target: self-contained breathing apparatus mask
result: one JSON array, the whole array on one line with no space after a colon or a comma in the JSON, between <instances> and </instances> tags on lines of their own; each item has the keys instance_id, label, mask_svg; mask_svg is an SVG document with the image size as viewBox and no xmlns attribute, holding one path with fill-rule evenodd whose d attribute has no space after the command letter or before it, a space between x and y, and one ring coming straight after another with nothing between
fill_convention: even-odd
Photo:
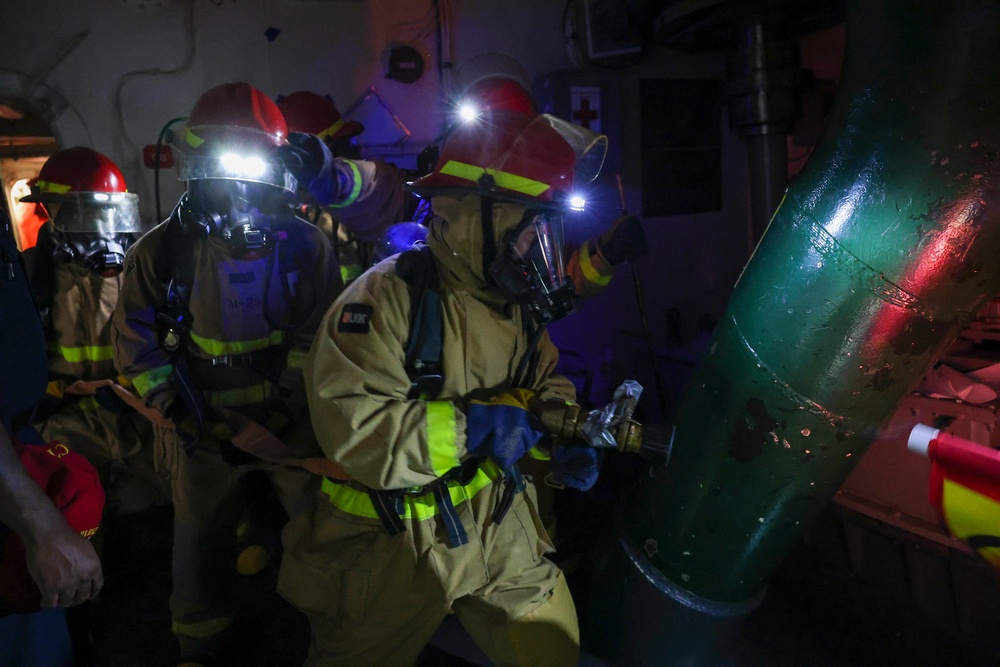
<instances>
[{"instance_id":1,"label":"self-contained breathing apparatus mask","mask_svg":"<svg viewBox=\"0 0 1000 667\"><path fill-rule=\"evenodd\" d=\"M48 230L40 242L50 249L53 261L60 264L73 264L85 267L97 275L106 278L117 276L123 270L125 252L141 230L136 195L127 193L106 194L102 193L66 193L59 202L52 201L41 203L51 221L42 228Z\"/></svg>"},{"instance_id":2,"label":"self-contained breathing apparatus mask","mask_svg":"<svg viewBox=\"0 0 1000 667\"><path fill-rule=\"evenodd\" d=\"M519 225L505 236L502 248L488 269L489 275L508 302L526 306L538 323L543 324L560 319L576 310L578 300L565 268L562 215L558 212L529 209Z\"/></svg>"},{"instance_id":3,"label":"self-contained breathing apparatus mask","mask_svg":"<svg viewBox=\"0 0 1000 667\"><path fill-rule=\"evenodd\" d=\"M221 179L190 181L188 191L178 204L176 214L185 233L195 238L203 238L215 233L225 243L231 257L238 260L251 261L268 255L281 234L271 232L271 222L277 215L289 215L282 192L265 184Z\"/></svg>"}]
</instances>

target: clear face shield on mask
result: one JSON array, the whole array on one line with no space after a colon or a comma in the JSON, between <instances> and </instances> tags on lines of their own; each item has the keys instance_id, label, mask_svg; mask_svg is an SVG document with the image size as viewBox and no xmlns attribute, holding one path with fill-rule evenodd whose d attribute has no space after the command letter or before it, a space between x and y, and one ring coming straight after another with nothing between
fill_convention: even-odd
<instances>
[{"instance_id":1,"label":"clear face shield on mask","mask_svg":"<svg viewBox=\"0 0 1000 667\"><path fill-rule=\"evenodd\" d=\"M134 235L141 232L141 222L138 212L137 195L130 193L68 193L59 196L58 200L43 201L42 205L51 221L51 233L54 259L61 263L75 263L86 267L101 277L113 277L120 273L124 264L124 254Z\"/></svg>"},{"instance_id":2,"label":"clear face shield on mask","mask_svg":"<svg viewBox=\"0 0 1000 667\"><path fill-rule=\"evenodd\" d=\"M508 236L500 254L490 267L490 275L497 286L509 302L526 306L538 322L544 324L564 317L577 309L577 300L571 281L566 273L563 236L563 216L555 211L545 212L529 211L520 225Z\"/></svg>"},{"instance_id":3,"label":"clear face shield on mask","mask_svg":"<svg viewBox=\"0 0 1000 667\"><path fill-rule=\"evenodd\" d=\"M138 196L132 193L66 193L50 200L42 199L41 204L55 228L64 233L71 234L83 233L111 238L119 234L141 232L141 224L138 209Z\"/></svg>"}]
</instances>

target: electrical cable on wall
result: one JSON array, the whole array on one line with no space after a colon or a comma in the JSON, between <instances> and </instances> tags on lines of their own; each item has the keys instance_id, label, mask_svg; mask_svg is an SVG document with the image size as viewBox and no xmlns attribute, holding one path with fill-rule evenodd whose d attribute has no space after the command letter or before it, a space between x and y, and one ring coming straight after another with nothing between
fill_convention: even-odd
<instances>
[{"instance_id":1,"label":"electrical cable on wall","mask_svg":"<svg viewBox=\"0 0 1000 667\"><path fill-rule=\"evenodd\" d=\"M163 144L170 127L176 123L185 120L187 117L177 117L167 122L160 131L157 141L154 156L154 190L156 217L157 222L164 220L161 210L160 189L159 173L160 169L161 148Z\"/></svg>"},{"instance_id":2,"label":"electrical cable on wall","mask_svg":"<svg viewBox=\"0 0 1000 667\"><path fill-rule=\"evenodd\" d=\"M172 75L182 73L189 69L195 63L194 0L188 0L186 4L182 32L187 37L183 60L177 66L171 69L154 68L129 72L121 76L115 89L113 100L117 130L114 134L114 140L117 154L121 157L142 154L128 138L125 128L125 120L124 105L122 99L123 90L130 81L138 77ZM141 160L136 167L136 160L131 158L130 163L138 172L142 166ZM157 222L161 221L159 206L157 201ZM156 194L158 198L158 181ZM159 157L159 148L156 155Z\"/></svg>"}]
</instances>

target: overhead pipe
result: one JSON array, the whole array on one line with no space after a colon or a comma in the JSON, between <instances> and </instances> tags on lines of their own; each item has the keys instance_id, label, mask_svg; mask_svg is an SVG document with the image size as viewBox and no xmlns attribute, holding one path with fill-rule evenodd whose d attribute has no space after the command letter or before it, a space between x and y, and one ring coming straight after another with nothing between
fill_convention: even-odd
<instances>
[{"instance_id":1,"label":"overhead pipe","mask_svg":"<svg viewBox=\"0 0 1000 667\"><path fill-rule=\"evenodd\" d=\"M675 437L670 464L639 485L616 542L598 553L584 629L592 651L626 665L710 665L765 593L768 581L862 456L897 406L989 298L1000 292L1000 192L1000 4L989 0L850 0L847 15L847 45L841 88L823 140L788 191L739 281L727 309L674 414Z\"/></svg>"},{"instance_id":2,"label":"overhead pipe","mask_svg":"<svg viewBox=\"0 0 1000 667\"><path fill-rule=\"evenodd\" d=\"M797 80L799 76L799 55L797 42L791 39L785 20L778 14L770 15L766 12L758 11L746 17L739 34L738 46L730 56L727 71L726 93L729 123L747 143L750 182L751 224L750 234L754 247L759 242L786 189L788 178L787 135L793 131L797 110Z\"/></svg>"}]
</instances>

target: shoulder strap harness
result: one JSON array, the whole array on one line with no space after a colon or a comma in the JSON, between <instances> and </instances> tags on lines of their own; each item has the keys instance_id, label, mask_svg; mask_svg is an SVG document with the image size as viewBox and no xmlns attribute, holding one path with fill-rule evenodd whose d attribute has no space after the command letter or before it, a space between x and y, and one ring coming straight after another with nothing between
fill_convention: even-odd
<instances>
[{"instance_id":1,"label":"shoulder strap harness","mask_svg":"<svg viewBox=\"0 0 1000 667\"><path fill-rule=\"evenodd\" d=\"M405 367L411 383L408 399L434 400L440 392L444 383L442 357L444 331L440 284L433 256L426 244L421 243L397 257L396 273L408 284L411 304L409 333L405 351ZM396 535L406 530L403 520L405 496L433 493L449 538L449 544L453 548L466 544L469 539L452 501L448 488L449 481L467 485L475 475L479 465L478 461L472 459L450 470L432 483L418 489L390 490L366 489L376 512L390 535ZM512 504L515 495L527 487L516 463L503 470L504 488L491 517L496 524L501 523ZM519 367L517 375L522 375L531 359L535 357L534 348L539 336L532 332L531 343Z\"/></svg>"}]
</instances>

